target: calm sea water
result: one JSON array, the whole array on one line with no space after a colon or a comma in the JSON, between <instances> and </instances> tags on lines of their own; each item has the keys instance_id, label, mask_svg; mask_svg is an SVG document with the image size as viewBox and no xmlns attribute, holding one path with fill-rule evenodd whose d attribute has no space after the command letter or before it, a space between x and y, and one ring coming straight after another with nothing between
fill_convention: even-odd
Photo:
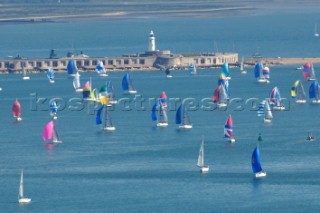
<instances>
[{"instance_id":1,"label":"calm sea water","mask_svg":"<svg viewBox=\"0 0 320 213\"><path fill-rule=\"evenodd\" d=\"M150 117L150 105L146 101L145 110L136 107L132 98L131 111L126 110L122 104L117 105L111 115L117 130L112 133L102 132L96 123L91 105L80 111L62 110L56 123L58 132L63 143L51 149L46 148L42 139L42 128L51 119L46 105L38 104L36 111L29 95L36 93L38 97L51 98L61 98L66 103L72 98L81 96L73 91L71 79L62 74L57 74L56 84L49 84L44 74L31 75L31 81L23 81L19 75L3 75L0 79L0 84L3 90L0 94L0 132L1 136L0 151L0 212L7 212L271 212L317 212L320 207L318 196L320 188L319 146L317 142L306 144L305 139L309 130L319 139L320 132L317 117L319 106L310 104L298 105L291 101L290 90L294 81L303 77L293 66L271 67L271 84L258 84L253 78L252 68L248 68L248 75L241 75L238 69L231 69L231 98L267 98L272 88L277 85L282 96L292 102L286 102L288 110L274 113L273 124L267 124L247 105L240 111L234 106L230 106L226 111L220 110L205 111L200 109L188 112L194 127L191 131L179 131L174 121L175 111L169 111L169 126L164 129L156 128ZM316 57L319 41L313 37L314 18L308 14L301 16L288 14L271 16L190 19L158 20L142 20L84 23L50 23L35 25L1 25L1 56L21 54L31 56L46 56L50 48L57 48L60 53L76 48L90 55L119 55L123 53L140 52L147 48L146 39L150 29L155 30L159 49L170 49L175 52L211 51L215 40L221 52L234 50L249 56L258 46L264 56ZM174 79L166 79L163 72L130 72L135 87L145 99L156 98L165 90L169 98L192 98L199 100L211 97L217 84L219 70L200 70L197 76L190 76L184 71L173 72ZM262 165L269 176L260 180L254 180L251 169L251 154L257 143L257 136L261 132L264 140L260 145ZM205 139L206 162L210 167L210 173L203 175L199 173L196 163L202 134ZM223 138L223 127L229 113L233 116L235 144L229 144ZM24 168L25 195L32 198L32 204L21 206L17 202L20 173ZM11 106L17 97L22 106L23 121L19 124L15 123L11 115ZM121 90L121 80L124 73L114 71L108 77L114 84L118 98L123 98ZM93 86L98 88L106 82L93 73L81 74L82 83L92 78ZM303 81L306 91L309 86L309 82Z\"/></svg>"}]
</instances>

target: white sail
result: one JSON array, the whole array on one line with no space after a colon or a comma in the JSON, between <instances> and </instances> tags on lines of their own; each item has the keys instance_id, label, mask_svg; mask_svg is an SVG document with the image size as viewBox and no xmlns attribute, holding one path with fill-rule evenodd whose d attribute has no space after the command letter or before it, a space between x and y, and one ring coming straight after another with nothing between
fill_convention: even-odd
<instances>
[{"instance_id":1,"label":"white sail","mask_svg":"<svg viewBox=\"0 0 320 213\"><path fill-rule=\"evenodd\" d=\"M296 94L297 92L296 98L297 102L307 101L306 100L306 95L304 89L304 88L301 82L299 82L299 84L297 86L297 90Z\"/></svg>"},{"instance_id":2,"label":"white sail","mask_svg":"<svg viewBox=\"0 0 320 213\"><path fill-rule=\"evenodd\" d=\"M244 71L244 59L243 56L241 62L240 66L240 70L243 71Z\"/></svg>"},{"instance_id":3,"label":"white sail","mask_svg":"<svg viewBox=\"0 0 320 213\"><path fill-rule=\"evenodd\" d=\"M24 193L23 184L23 170L21 170L20 184L19 191L18 199L23 198Z\"/></svg>"},{"instance_id":4,"label":"white sail","mask_svg":"<svg viewBox=\"0 0 320 213\"><path fill-rule=\"evenodd\" d=\"M267 119L271 120L273 117L272 112L270 106L268 102L266 102L265 105L265 119Z\"/></svg>"},{"instance_id":5,"label":"white sail","mask_svg":"<svg viewBox=\"0 0 320 213\"><path fill-rule=\"evenodd\" d=\"M81 84L80 86L80 76L77 72L74 77L73 84L74 88L76 89L80 88Z\"/></svg>"},{"instance_id":6,"label":"white sail","mask_svg":"<svg viewBox=\"0 0 320 213\"><path fill-rule=\"evenodd\" d=\"M197 166L199 167L203 167L204 165L204 143L203 138L200 146L200 147L198 159Z\"/></svg>"}]
</instances>

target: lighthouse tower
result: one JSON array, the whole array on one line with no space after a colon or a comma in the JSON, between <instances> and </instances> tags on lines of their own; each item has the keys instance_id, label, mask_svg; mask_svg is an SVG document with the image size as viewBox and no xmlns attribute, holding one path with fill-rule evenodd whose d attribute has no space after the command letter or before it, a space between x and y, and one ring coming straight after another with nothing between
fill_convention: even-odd
<instances>
[{"instance_id":1,"label":"lighthouse tower","mask_svg":"<svg viewBox=\"0 0 320 213\"><path fill-rule=\"evenodd\" d=\"M149 38L149 44L148 51L155 51L156 50L155 43L155 39L153 31L151 30Z\"/></svg>"}]
</instances>

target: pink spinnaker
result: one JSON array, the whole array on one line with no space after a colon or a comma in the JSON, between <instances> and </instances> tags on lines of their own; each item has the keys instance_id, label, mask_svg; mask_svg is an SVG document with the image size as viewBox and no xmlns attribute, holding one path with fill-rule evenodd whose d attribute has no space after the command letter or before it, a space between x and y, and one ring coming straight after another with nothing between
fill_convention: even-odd
<instances>
[{"instance_id":1,"label":"pink spinnaker","mask_svg":"<svg viewBox=\"0 0 320 213\"><path fill-rule=\"evenodd\" d=\"M16 100L13 105L12 108L12 112L14 117L18 117L21 116L21 108L20 103Z\"/></svg>"},{"instance_id":2,"label":"pink spinnaker","mask_svg":"<svg viewBox=\"0 0 320 213\"><path fill-rule=\"evenodd\" d=\"M54 123L55 122L51 121L47 123L43 130L43 140L46 140L44 141L52 139L54 128Z\"/></svg>"}]
</instances>

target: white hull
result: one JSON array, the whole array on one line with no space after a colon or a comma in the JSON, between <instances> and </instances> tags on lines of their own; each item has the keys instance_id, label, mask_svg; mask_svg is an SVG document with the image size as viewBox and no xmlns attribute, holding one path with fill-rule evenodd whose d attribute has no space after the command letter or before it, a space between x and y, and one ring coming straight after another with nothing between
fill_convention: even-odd
<instances>
[{"instance_id":1,"label":"white hull","mask_svg":"<svg viewBox=\"0 0 320 213\"><path fill-rule=\"evenodd\" d=\"M271 123L272 121L272 119L264 118L264 123Z\"/></svg>"},{"instance_id":2,"label":"white hull","mask_svg":"<svg viewBox=\"0 0 320 213\"><path fill-rule=\"evenodd\" d=\"M310 138L312 139L308 138L307 137L306 141L309 142L315 141L315 138Z\"/></svg>"},{"instance_id":3,"label":"white hull","mask_svg":"<svg viewBox=\"0 0 320 213\"><path fill-rule=\"evenodd\" d=\"M103 74L99 74L100 77L107 77L109 75L104 73Z\"/></svg>"},{"instance_id":4,"label":"white hull","mask_svg":"<svg viewBox=\"0 0 320 213\"><path fill-rule=\"evenodd\" d=\"M261 78L257 80L259 83L268 83L270 82L266 79L264 79L262 78L261 80Z\"/></svg>"},{"instance_id":5,"label":"white hull","mask_svg":"<svg viewBox=\"0 0 320 213\"><path fill-rule=\"evenodd\" d=\"M166 75L166 78L172 78L172 75Z\"/></svg>"},{"instance_id":6,"label":"white hull","mask_svg":"<svg viewBox=\"0 0 320 213\"><path fill-rule=\"evenodd\" d=\"M19 122L23 121L22 120L22 118L20 117L16 117L16 121Z\"/></svg>"},{"instance_id":7,"label":"white hull","mask_svg":"<svg viewBox=\"0 0 320 213\"><path fill-rule=\"evenodd\" d=\"M117 104L118 103L117 100L111 100L107 103L112 104Z\"/></svg>"},{"instance_id":8,"label":"white hull","mask_svg":"<svg viewBox=\"0 0 320 213\"><path fill-rule=\"evenodd\" d=\"M190 129L194 126L190 125L180 125L179 128L182 129Z\"/></svg>"},{"instance_id":9,"label":"white hull","mask_svg":"<svg viewBox=\"0 0 320 213\"><path fill-rule=\"evenodd\" d=\"M54 140L52 141L54 144L58 144L63 142L59 140L58 140Z\"/></svg>"},{"instance_id":10,"label":"white hull","mask_svg":"<svg viewBox=\"0 0 320 213\"><path fill-rule=\"evenodd\" d=\"M226 80L231 80L231 77L226 77Z\"/></svg>"},{"instance_id":11,"label":"white hull","mask_svg":"<svg viewBox=\"0 0 320 213\"><path fill-rule=\"evenodd\" d=\"M313 78L309 78L308 81L315 81L317 79Z\"/></svg>"},{"instance_id":12,"label":"white hull","mask_svg":"<svg viewBox=\"0 0 320 213\"><path fill-rule=\"evenodd\" d=\"M74 90L77 92L83 92L83 89L81 88L79 88Z\"/></svg>"},{"instance_id":13,"label":"white hull","mask_svg":"<svg viewBox=\"0 0 320 213\"><path fill-rule=\"evenodd\" d=\"M319 37L319 34L317 33L314 34L315 37Z\"/></svg>"},{"instance_id":14,"label":"white hull","mask_svg":"<svg viewBox=\"0 0 320 213\"><path fill-rule=\"evenodd\" d=\"M69 77L73 77L77 74L69 74ZM80 77L80 74L79 75Z\"/></svg>"},{"instance_id":15,"label":"white hull","mask_svg":"<svg viewBox=\"0 0 320 213\"><path fill-rule=\"evenodd\" d=\"M30 80L30 77L29 76L25 76L21 79L26 80Z\"/></svg>"},{"instance_id":16,"label":"white hull","mask_svg":"<svg viewBox=\"0 0 320 213\"><path fill-rule=\"evenodd\" d=\"M203 166L201 167L200 168L200 172L203 173L208 173L209 171L209 166Z\"/></svg>"},{"instance_id":17,"label":"white hull","mask_svg":"<svg viewBox=\"0 0 320 213\"><path fill-rule=\"evenodd\" d=\"M273 106L273 108L271 109L279 111L285 110L285 107L283 106ZM320 103L320 102L319 101L319 103Z\"/></svg>"},{"instance_id":18,"label":"white hull","mask_svg":"<svg viewBox=\"0 0 320 213\"><path fill-rule=\"evenodd\" d=\"M55 83L55 81L53 80L49 80L49 83Z\"/></svg>"},{"instance_id":19,"label":"white hull","mask_svg":"<svg viewBox=\"0 0 320 213\"><path fill-rule=\"evenodd\" d=\"M296 100L296 103L306 103L306 100Z\"/></svg>"},{"instance_id":20,"label":"white hull","mask_svg":"<svg viewBox=\"0 0 320 213\"><path fill-rule=\"evenodd\" d=\"M2 88L0 88L0 91L2 91Z\"/></svg>"},{"instance_id":21,"label":"white hull","mask_svg":"<svg viewBox=\"0 0 320 213\"><path fill-rule=\"evenodd\" d=\"M261 172L255 173L255 177L258 178L266 177L267 173L266 175L266 172L262 171Z\"/></svg>"},{"instance_id":22,"label":"white hull","mask_svg":"<svg viewBox=\"0 0 320 213\"><path fill-rule=\"evenodd\" d=\"M168 123L157 123L157 127L167 127L168 125Z\"/></svg>"},{"instance_id":23,"label":"white hull","mask_svg":"<svg viewBox=\"0 0 320 213\"><path fill-rule=\"evenodd\" d=\"M138 92L135 90L127 90L129 91L124 91L124 94L136 94Z\"/></svg>"},{"instance_id":24,"label":"white hull","mask_svg":"<svg viewBox=\"0 0 320 213\"><path fill-rule=\"evenodd\" d=\"M103 130L110 131L115 131L117 129L114 127L104 127Z\"/></svg>"},{"instance_id":25,"label":"white hull","mask_svg":"<svg viewBox=\"0 0 320 213\"><path fill-rule=\"evenodd\" d=\"M245 70L241 71L241 74L247 74L247 72L248 71Z\"/></svg>"},{"instance_id":26,"label":"white hull","mask_svg":"<svg viewBox=\"0 0 320 213\"><path fill-rule=\"evenodd\" d=\"M320 103L320 99L315 99L311 101L313 102L312 103L320 104L318 103Z\"/></svg>"},{"instance_id":27,"label":"white hull","mask_svg":"<svg viewBox=\"0 0 320 213\"><path fill-rule=\"evenodd\" d=\"M26 204L31 202L31 199L29 198L19 198L19 200L18 200L20 204Z\"/></svg>"},{"instance_id":28,"label":"white hull","mask_svg":"<svg viewBox=\"0 0 320 213\"><path fill-rule=\"evenodd\" d=\"M55 116L52 116L53 121L54 120L57 120L58 117L54 115Z\"/></svg>"},{"instance_id":29,"label":"white hull","mask_svg":"<svg viewBox=\"0 0 320 213\"><path fill-rule=\"evenodd\" d=\"M233 143L235 142L235 139L234 138L230 138L229 140L228 138L228 142Z\"/></svg>"},{"instance_id":30,"label":"white hull","mask_svg":"<svg viewBox=\"0 0 320 213\"><path fill-rule=\"evenodd\" d=\"M226 107L228 105L225 103L218 103L217 106L219 108Z\"/></svg>"},{"instance_id":31,"label":"white hull","mask_svg":"<svg viewBox=\"0 0 320 213\"><path fill-rule=\"evenodd\" d=\"M196 75L198 73L196 72L191 72L190 75Z\"/></svg>"}]
</instances>

